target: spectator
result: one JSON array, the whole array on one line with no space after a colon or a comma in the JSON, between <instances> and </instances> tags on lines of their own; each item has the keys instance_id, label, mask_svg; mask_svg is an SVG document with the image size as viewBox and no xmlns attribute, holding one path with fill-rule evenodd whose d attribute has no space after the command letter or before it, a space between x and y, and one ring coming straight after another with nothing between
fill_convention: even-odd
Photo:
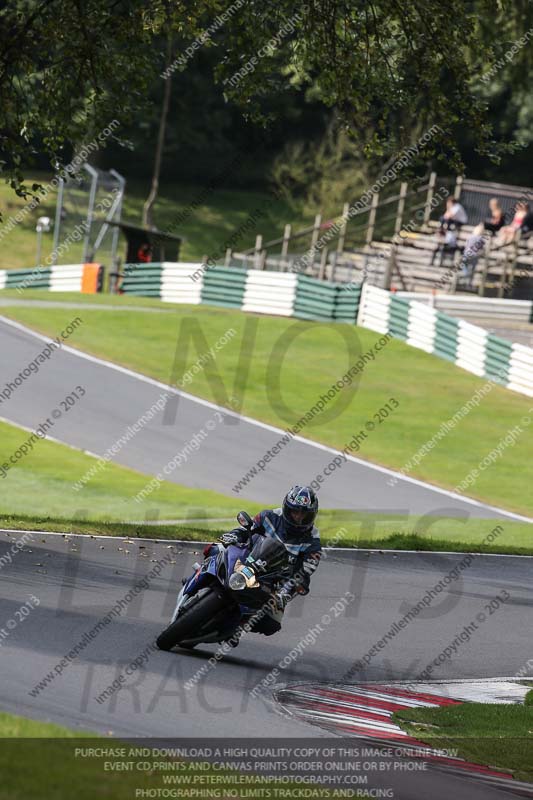
<instances>
[{"instance_id":1,"label":"spectator","mask_svg":"<svg viewBox=\"0 0 533 800\"><path fill-rule=\"evenodd\" d=\"M521 234L524 236L531 233L533 230L533 213L528 207L528 211L522 223L521 228Z\"/></svg>"},{"instance_id":2,"label":"spectator","mask_svg":"<svg viewBox=\"0 0 533 800\"><path fill-rule=\"evenodd\" d=\"M528 203L524 201L518 201L515 207L515 214L510 224L501 228L499 243L501 245L510 243L515 237L518 231L528 232L533 228L532 215L530 211Z\"/></svg>"},{"instance_id":3,"label":"spectator","mask_svg":"<svg viewBox=\"0 0 533 800\"><path fill-rule=\"evenodd\" d=\"M479 223L474 229L472 233L466 241L461 263L462 270L461 274L468 289L472 287L474 273L479 259L485 247L486 233L484 236L484 223Z\"/></svg>"},{"instance_id":4,"label":"spectator","mask_svg":"<svg viewBox=\"0 0 533 800\"><path fill-rule=\"evenodd\" d=\"M465 210L461 204L452 197L448 197L446 201L446 210L440 219L442 234L445 230L454 229L459 230L461 226L467 222L467 215Z\"/></svg>"},{"instance_id":5,"label":"spectator","mask_svg":"<svg viewBox=\"0 0 533 800\"><path fill-rule=\"evenodd\" d=\"M455 253L458 248L457 241L457 233L453 230L445 230L447 231L440 230L439 234L442 238L433 252L430 264L433 266L438 253L440 255L439 266L443 265L444 256L450 256L453 262L453 260Z\"/></svg>"},{"instance_id":6,"label":"spectator","mask_svg":"<svg viewBox=\"0 0 533 800\"><path fill-rule=\"evenodd\" d=\"M139 263L150 263L152 260L152 248L151 244L147 243L143 243L140 247L137 252L137 258Z\"/></svg>"},{"instance_id":7,"label":"spectator","mask_svg":"<svg viewBox=\"0 0 533 800\"><path fill-rule=\"evenodd\" d=\"M501 207L499 201L495 198L491 198L489 201L489 208L491 216L484 221L484 230L495 233L501 229L505 224L506 220L506 216Z\"/></svg>"},{"instance_id":8,"label":"spectator","mask_svg":"<svg viewBox=\"0 0 533 800\"><path fill-rule=\"evenodd\" d=\"M452 197L448 197L446 201L446 209L444 213L440 218L440 226L438 233L440 239L432 255L431 262L432 266L438 253L439 255L439 266L442 266L444 257L449 255L453 259L455 253L458 247L457 242L457 233L463 224L467 223L467 215L464 207Z\"/></svg>"}]
</instances>

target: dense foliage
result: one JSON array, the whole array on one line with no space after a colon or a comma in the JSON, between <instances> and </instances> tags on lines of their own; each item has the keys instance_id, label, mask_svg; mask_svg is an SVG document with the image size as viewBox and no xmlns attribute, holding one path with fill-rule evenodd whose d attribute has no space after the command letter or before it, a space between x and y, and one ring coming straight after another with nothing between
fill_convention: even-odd
<instances>
[{"instance_id":1,"label":"dense foliage","mask_svg":"<svg viewBox=\"0 0 533 800\"><path fill-rule=\"evenodd\" d=\"M67 163L74 150L97 135L113 118L121 125L108 139L113 151L100 157L142 177L150 174L165 82L165 52L172 33L172 91L164 154L164 175L192 180L213 175L223 162L242 154L234 174L236 184L257 183L270 174L275 156L288 146L282 158L294 162L310 143L326 151L333 134L358 160L385 162L431 127L437 131L419 154L419 166L441 159L448 169L461 169L464 163L488 174L512 170L509 155L516 151L516 171L522 175L532 137L533 98L528 90L532 69L533 4L523 0L423 0L311 0L303 5L290 0L177 1L149 0L13 0L0 11L0 127L1 167L19 191L24 174L35 165Z\"/></svg>"}]
</instances>

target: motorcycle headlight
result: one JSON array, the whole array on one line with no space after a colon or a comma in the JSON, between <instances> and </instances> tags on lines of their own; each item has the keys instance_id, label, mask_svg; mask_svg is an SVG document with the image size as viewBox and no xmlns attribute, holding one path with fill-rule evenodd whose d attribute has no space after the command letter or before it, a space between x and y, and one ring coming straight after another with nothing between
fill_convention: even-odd
<instances>
[{"instance_id":1,"label":"motorcycle headlight","mask_svg":"<svg viewBox=\"0 0 533 800\"><path fill-rule=\"evenodd\" d=\"M240 572L234 572L229 579L229 585L230 589L235 590L241 590L245 589L247 584L245 576Z\"/></svg>"}]
</instances>

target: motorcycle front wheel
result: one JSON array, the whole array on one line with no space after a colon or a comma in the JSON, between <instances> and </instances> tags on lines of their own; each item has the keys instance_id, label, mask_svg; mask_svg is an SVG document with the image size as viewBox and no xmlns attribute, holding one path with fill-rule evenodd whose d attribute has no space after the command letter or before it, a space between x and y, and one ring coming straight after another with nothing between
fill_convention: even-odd
<instances>
[{"instance_id":1,"label":"motorcycle front wheel","mask_svg":"<svg viewBox=\"0 0 533 800\"><path fill-rule=\"evenodd\" d=\"M159 649L169 651L175 646L179 645L180 641L198 637L201 633L201 629L218 613L224 609L228 601L223 595L216 591L212 591L200 598L188 608L157 637L156 644Z\"/></svg>"}]
</instances>

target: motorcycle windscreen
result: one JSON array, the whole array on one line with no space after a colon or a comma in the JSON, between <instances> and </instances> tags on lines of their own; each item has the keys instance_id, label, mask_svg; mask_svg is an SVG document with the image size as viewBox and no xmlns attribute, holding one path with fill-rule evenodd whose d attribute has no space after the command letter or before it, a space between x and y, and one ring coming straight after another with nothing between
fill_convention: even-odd
<instances>
[{"instance_id":1,"label":"motorcycle windscreen","mask_svg":"<svg viewBox=\"0 0 533 800\"><path fill-rule=\"evenodd\" d=\"M285 547L279 540L272 537L258 536L245 562L259 569L259 573L269 573L281 571L288 563L288 553Z\"/></svg>"},{"instance_id":2,"label":"motorcycle windscreen","mask_svg":"<svg viewBox=\"0 0 533 800\"><path fill-rule=\"evenodd\" d=\"M238 560L244 562L249 552L249 548L244 548L240 546L231 545L226 548L222 555L222 559L218 564L218 578L226 585L229 578L235 570L235 565Z\"/></svg>"}]
</instances>

